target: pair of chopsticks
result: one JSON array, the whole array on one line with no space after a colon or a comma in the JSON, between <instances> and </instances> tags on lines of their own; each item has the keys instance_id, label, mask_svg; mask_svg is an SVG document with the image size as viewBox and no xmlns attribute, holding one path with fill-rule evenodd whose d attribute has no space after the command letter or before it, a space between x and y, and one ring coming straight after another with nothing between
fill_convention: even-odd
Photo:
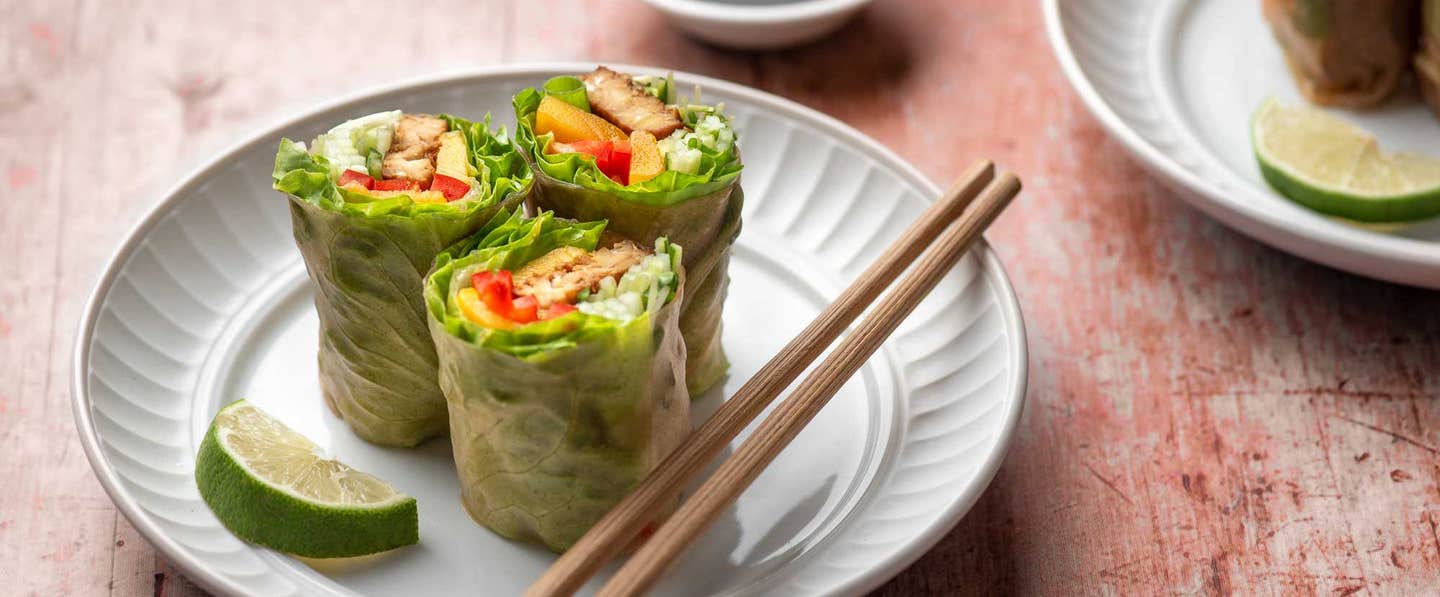
<instances>
[{"instance_id":1,"label":"pair of chopsticks","mask_svg":"<svg viewBox=\"0 0 1440 597\"><path fill-rule=\"evenodd\" d=\"M993 164L985 159L974 164L827 308L741 388L625 498L552 565L524 594L528 597L571 595L629 544L657 514L664 511L696 475L816 359L927 247L934 246L894 290L865 318L681 507L658 529L598 593L606 597L641 594L650 588L667 567L745 490L892 333L1020 191L1020 181L1011 173L994 174Z\"/></svg>"}]
</instances>

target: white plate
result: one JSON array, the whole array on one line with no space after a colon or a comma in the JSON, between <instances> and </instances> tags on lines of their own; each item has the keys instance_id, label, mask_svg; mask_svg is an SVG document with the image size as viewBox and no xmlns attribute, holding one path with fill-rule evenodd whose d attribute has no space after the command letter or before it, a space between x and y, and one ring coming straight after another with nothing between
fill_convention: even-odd
<instances>
[{"instance_id":1,"label":"white plate","mask_svg":"<svg viewBox=\"0 0 1440 597\"><path fill-rule=\"evenodd\" d=\"M112 258L87 307L74 353L73 404L83 444L100 480L125 516L160 550L204 587L227 594L517 594L554 560L550 552L501 539L472 523L461 507L448 446L442 439L413 450L381 449L360 441L321 404L315 368L316 323L303 266L292 241L285 199L269 187L273 154L280 137L307 138L344 118L390 108L480 116L488 110L509 123L511 93L557 74L589 70L587 64L495 68L430 78L338 101L257 135L188 176L136 228ZM972 251L853 381L682 561L656 593L852 594L874 587L902 569L942 537L972 505L999 466L1022 409L1027 352L1017 302L995 255L984 245ZM677 73L680 83L702 83L708 98L723 100L736 118L747 157L745 227L734 256L724 342L734 365L725 392L732 392L812 317L938 194L938 188L890 152L843 124L788 101L731 83ZM342 460L388 480L420 501L421 545L357 561L307 563L245 544L228 533L200 500L192 478L194 455L207 424L221 405L244 396L309 436ZM718 391L697 399L697 419L711 413L723 397Z\"/></svg>"},{"instance_id":2,"label":"white plate","mask_svg":"<svg viewBox=\"0 0 1440 597\"><path fill-rule=\"evenodd\" d=\"M1317 214L1274 193L1261 179L1247 136L1251 112L1269 95L1298 102L1300 97L1261 13L1260 0L1043 0L1049 36L1069 80L1094 115L1141 163L1178 189L1193 205L1241 232L1303 258L1362 275L1412 285L1440 288L1440 218L1393 232L1383 232L1362 228ZM1404 89L1384 107L1366 113L1336 111L1377 135L1386 147L1440 155L1440 124L1412 89Z\"/></svg>"}]
</instances>

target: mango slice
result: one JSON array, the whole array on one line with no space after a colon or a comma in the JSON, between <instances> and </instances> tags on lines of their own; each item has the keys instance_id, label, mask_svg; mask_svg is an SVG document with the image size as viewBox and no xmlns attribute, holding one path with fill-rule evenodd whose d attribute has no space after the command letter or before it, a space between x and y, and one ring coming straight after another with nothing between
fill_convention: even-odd
<instances>
[{"instance_id":1,"label":"mango slice","mask_svg":"<svg viewBox=\"0 0 1440 597\"><path fill-rule=\"evenodd\" d=\"M469 176L468 169L467 148L463 134L459 131L449 131L442 134L440 138L440 144L436 156L436 173L441 174L467 182L473 186L474 182Z\"/></svg>"},{"instance_id":2,"label":"mango slice","mask_svg":"<svg viewBox=\"0 0 1440 597\"><path fill-rule=\"evenodd\" d=\"M636 130L631 133L629 139L632 151L628 183L634 185L654 178L665 171L665 163L664 158L658 147L657 139L649 132L642 130Z\"/></svg>"},{"instance_id":3,"label":"mango slice","mask_svg":"<svg viewBox=\"0 0 1440 597\"><path fill-rule=\"evenodd\" d=\"M427 191L413 192L409 195L414 202L423 204L430 203L443 204L449 201L442 192L426 190Z\"/></svg>"},{"instance_id":4,"label":"mango slice","mask_svg":"<svg viewBox=\"0 0 1440 597\"><path fill-rule=\"evenodd\" d=\"M600 117L582 110L560 99L547 95L542 100L536 115L535 131L537 135L554 134L554 142L569 143L584 140L622 141L627 138L619 128Z\"/></svg>"}]
</instances>

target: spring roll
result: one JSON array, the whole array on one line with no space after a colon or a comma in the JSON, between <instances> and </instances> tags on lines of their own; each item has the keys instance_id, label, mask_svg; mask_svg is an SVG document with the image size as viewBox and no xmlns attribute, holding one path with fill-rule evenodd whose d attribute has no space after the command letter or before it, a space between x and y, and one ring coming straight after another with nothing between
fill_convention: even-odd
<instances>
[{"instance_id":1,"label":"spring roll","mask_svg":"<svg viewBox=\"0 0 1440 597\"><path fill-rule=\"evenodd\" d=\"M568 548L655 467L690 432L689 402L685 387L685 349L678 325L684 274L680 248L661 236L651 248L604 235L605 223L562 221L547 211L530 220L518 214L498 216L493 228L440 254L424 288L430 327L440 364L439 383L449 404L451 437L464 507L476 521L506 538L538 543L558 553Z\"/></svg>"},{"instance_id":2,"label":"spring roll","mask_svg":"<svg viewBox=\"0 0 1440 597\"><path fill-rule=\"evenodd\" d=\"M346 121L306 144L283 139L275 160L273 187L289 196L294 237L311 279L320 326L318 360L322 392L327 405L363 439L384 446L411 446L447 431L447 408L436 379L437 357L429 337L422 292L423 277L440 251L479 230L500 211L521 205L534 183L528 166L503 135L490 132L489 121L473 122L454 117L406 114L396 109Z\"/></svg>"},{"instance_id":3,"label":"spring roll","mask_svg":"<svg viewBox=\"0 0 1440 597\"><path fill-rule=\"evenodd\" d=\"M608 220L608 229L644 244L663 236L685 247L686 286L679 324L687 346L687 380L692 397L722 381L729 365L722 347L722 309L728 286L728 268L732 246L740 231L743 194L738 184L742 167L736 135L722 105L702 105L697 98L678 99L671 78L634 77L603 67L581 77L556 77L539 89L525 89L513 98L517 119L516 143L536 171L537 189L531 200L535 207L578 220Z\"/></svg>"},{"instance_id":4,"label":"spring roll","mask_svg":"<svg viewBox=\"0 0 1440 597\"><path fill-rule=\"evenodd\" d=\"M1407 71L1416 40L1418 0L1263 0L1263 11L1284 54L1299 89L1311 102L1319 105L1362 108L1375 106L1387 99L1398 86Z\"/></svg>"}]
</instances>

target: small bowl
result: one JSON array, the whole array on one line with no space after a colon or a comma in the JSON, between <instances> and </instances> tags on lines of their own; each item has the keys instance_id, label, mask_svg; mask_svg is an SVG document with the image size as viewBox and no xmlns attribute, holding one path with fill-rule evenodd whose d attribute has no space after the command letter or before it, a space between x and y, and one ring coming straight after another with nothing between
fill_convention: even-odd
<instances>
[{"instance_id":1,"label":"small bowl","mask_svg":"<svg viewBox=\"0 0 1440 597\"><path fill-rule=\"evenodd\" d=\"M837 30L872 0L645 0L648 4L664 13L674 25L691 36L712 44L738 49L753 50L775 49L798 45L817 40Z\"/></svg>"}]
</instances>

